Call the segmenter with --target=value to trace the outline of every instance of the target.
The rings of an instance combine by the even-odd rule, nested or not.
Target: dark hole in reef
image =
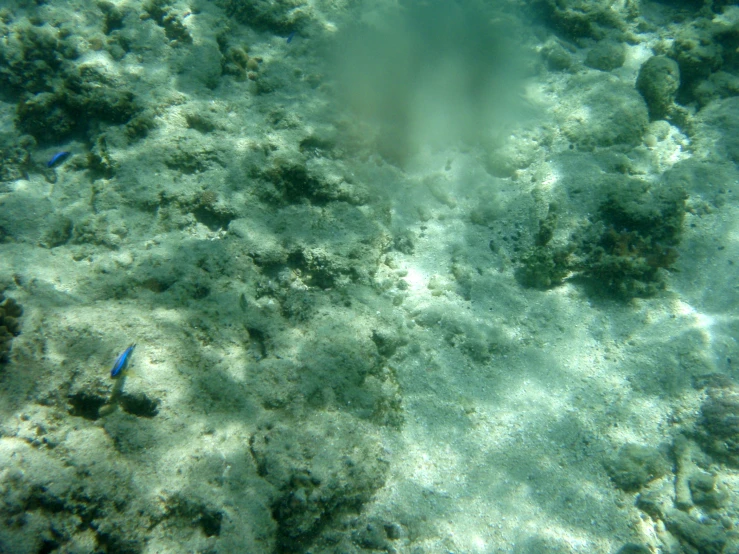
[[[174,278],[168,277],[152,277],[145,280],[141,283],[141,286],[151,291],[156,293],[160,293],[164,292],[171,287],[174,282]]]
[[[209,167],[209,161],[205,154],[200,158],[191,153],[185,152],[175,159],[165,159],[164,162],[167,167],[172,170],[182,172],[183,174],[190,175],[206,171]]]
[[[47,487],[40,485],[34,485],[31,489],[28,499],[23,507],[26,511],[41,510],[50,513],[58,513],[66,510],[65,502],[57,496],[49,493]]]
[[[206,536],[220,535],[221,525],[223,515],[221,512],[208,510],[204,510],[200,515],[198,523],[200,524]]]
[[[310,175],[308,171],[303,165],[282,166],[266,171],[264,175],[282,194],[284,200],[290,204],[299,203],[304,199],[309,199],[314,205],[325,205],[328,199],[322,192],[322,188],[321,184],[317,179]]]
[[[314,259],[308,260],[302,250],[296,250],[288,255],[287,264],[289,268],[300,270],[303,276],[304,281],[308,284],[325,290],[334,287],[335,283],[335,276],[328,264],[328,260]]]
[[[299,147],[301,152],[316,155],[322,152],[329,153],[335,148],[335,142],[331,140],[318,137],[311,135],[300,142]]]
[[[192,523],[201,527],[206,536],[208,537],[220,534],[223,516],[222,512],[208,507],[200,503],[190,501],[180,498],[175,498],[171,513]]]
[[[212,210],[210,206],[201,206],[194,210],[193,214],[199,223],[205,225],[212,231],[216,231],[227,228],[229,224],[234,218],[232,214],[218,213]]]
[[[83,392],[79,392],[68,397],[70,407],[69,411],[71,415],[85,418],[91,420],[97,420],[100,416],[99,412],[101,407],[105,404],[106,400],[99,396],[90,395]]]
[[[678,9],[689,9],[696,10],[701,8],[705,3],[701,0],[656,0],[656,3],[666,5]]]
[[[144,551],[138,539],[133,537],[131,533],[126,533],[117,529],[105,532],[100,529],[95,529],[95,536],[98,548],[93,551],[120,554],[136,554]]]
[[[401,343],[402,341],[393,339],[393,338],[382,332],[377,330],[373,330],[371,338],[375,344],[380,355],[387,358],[392,357]]]
[[[275,552],[281,554],[287,554],[307,551],[305,547],[313,542],[325,529],[331,522],[335,514],[357,512],[361,509],[362,502],[350,499],[340,502],[331,510],[321,507],[317,518],[313,524],[307,526],[300,523],[300,507],[293,507],[297,485],[293,485],[280,499],[276,500],[271,507],[272,516],[277,524],[277,541]],[[313,486],[318,486],[320,482],[316,483],[311,480]]]
[[[99,3],[104,14],[103,31],[105,35],[109,35],[114,31],[122,29],[124,26],[123,22],[124,18],[124,14],[118,9],[111,4]]]
[[[49,554],[57,550],[61,545],[60,543],[52,539],[45,539],[42,543],[38,550],[38,554]]]
[[[159,401],[155,399],[151,399],[143,393],[135,393],[133,394],[125,393],[121,395],[120,403],[121,408],[126,412],[132,415],[143,417],[152,418],[158,414],[158,409]]]
[[[207,118],[199,114],[187,114],[185,116],[188,127],[193,129],[201,133],[205,134],[210,133],[217,129],[217,125]]]
[[[202,299],[206,297],[210,294],[210,288],[207,286],[200,283],[196,283],[193,289],[192,294],[192,299],[198,300]]]
[[[266,337],[265,333],[257,328],[251,327],[247,327],[247,330],[251,339],[253,343],[253,349],[259,358],[263,358],[267,356]]]

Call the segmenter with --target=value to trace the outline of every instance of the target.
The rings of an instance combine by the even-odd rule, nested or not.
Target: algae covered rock
[[[714,72],[705,80],[696,85],[692,92],[699,106],[702,107],[708,105],[713,100],[735,96],[739,93],[739,76],[722,70]]]
[[[252,175],[265,181],[260,195],[266,200],[291,203],[299,203],[307,199],[318,204],[323,204],[330,201],[342,201],[357,205],[365,204],[368,200],[368,194],[364,186],[358,183],[353,183],[351,177],[346,173],[342,172],[340,167],[332,168],[320,160],[306,160],[300,155],[293,158],[274,157],[272,164],[266,167],[255,167],[251,169]]]
[[[684,88],[691,88],[694,83],[706,78],[713,72],[719,69],[724,62],[723,54],[724,50],[714,33],[716,29],[710,22],[702,18],[698,18],[693,24],[679,27],[669,56],[677,62],[684,82]]]
[[[665,475],[670,469],[670,464],[661,452],[656,448],[630,443],[621,447],[615,457],[606,464],[606,469],[616,486],[626,491],[633,491],[637,490],[653,480]]]
[[[697,505],[710,509],[717,509],[725,505],[729,497],[728,493],[723,488],[718,486],[716,476],[702,472],[697,472],[690,476],[689,483],[689,487],[692,501]]]
[[[78,54],[69,40],[65,38],[59,29],[49,25],[36,26],[25,20],[21,20],[6,27],[3,32],[5,38],[0,46],[0,83],[6,91],[36,93],[49,89],[55,76],[63,67],[67,59],[75,59]]]
[[[278,2],[271,0],[220,0],[216,2],[223,7],[227,14],[241,23],[263,30],[268,30],[274,32],[288,33],[308,21],[308,2],[304,0],[282,0]]]
[[[665,514],[664,520],[666,528],[674,535],[678,537],[683,545],[688,547],[687,552],[699,552],[703,554],[720,554],[725,553],[728,540],[727,530],[722,525],[707,518],[703,521],[697,521],[689,515],[681,511],[672,509]]]
[[[706,397],[701,406],[699,419],[696,431],[698,440],[706,450],[735,466],[739,466],[739,386],[726,376],[718,374],[707,376],[698,380],[696,387],[706,389]]]
[[[271,508],[273,519],[277,523],[278,551],[285,552],[303,551],[340,523],[338,519],[343,512],[359,512],[361,508],[384,483],[388,464],[382,460],[382,445],[370,428],[339,412],[323,412],[303,421],[300,426],[281,424],[263,427],[251,437],[249,445],[259,474],[277,490]]]
[[[348,409],[359,418],[370,419],[377,413],[378,407],[382,405],[386,392],[369,386],[367,381],[371,376],[382,377],[381,358],[371,337],[366,331],[344,319],[344,314],[336,313],[333,320],[324,318],[315,320],[315,328],[309,344],[302,350],[299,361],[302,369],[299,375],[300,388],[311,406],[327,409]]]
[[[569,100],[562,103],[560,110],[563,118],[562,131],[569,140],[581,150],[591,151],[596,148],[623,145],[635,146],[640,144],[649,123],[647,106],[641,95],[632,87],[605,73],[599,73],[595,75],[585,75],[574,77],[571,82],[568,93]],[[587,111],[588,117],[582,117],[583,110]]]
[[[238,218],[231,221],[228,225],[228,232],[238,238],[245,253],[252,258],[257,265],[265,267],[271,267],[283,265],[287,262],[288,253],[278,239],[274,232],[259,223],[246,218]]]
[[[608,0],[545,0],[541,4],[552,25],[559,31],[573,38],[580,38],[587,37],[600,39],[615,29],[620,30],[625,29],[626,21],[637,14],[637,3],[628,1],[616,5]]]
[[[739,164],[739,96],[714,101],[699,112],[695,119],[697,131],[696,141],[707,154],[718,160],[729,160]]]
[[[47,226],[39,242],[39,244],[47,248],[53,248],[65,244],[71,238],[74,224],[70,218],[60,214],[53,214],[48,220]]]
[[[28,172],[32,165],[31,154],[32,149],[36,147],[36,141],[30,135],[24,135],[19,138],[14,136],[2,139],[2,143],[0,143],[0,182],[9,181],[28,178]]]
[[[680,85],[680,71],[677,62],[665,56],[652,56],[641,66],[636,83],[636,87],[647,103],[651,119],[662,119],[666,117],[673,105],[674,99]]]
[[[651,186],[647,183],[634,179],[614,181],[613,188],[600,208],[600,213],[608,224],[618,230],[636,231],[652,241],[661,242],[669,245],[677,243],[681,235],[685,212],[686,191],[679,186]]]
[[[16,126],[23,132],[31,135],[39,141],[49,142],[62,140],[75,131],[84,131],[97,120],[117,124],[127,122],[138,110],[129,86],[103,57],[91,58],[85,61],[79,61],[82,51],[77,38],[66,29],[48,25],[36,25],[23,18],[22,17],[2,31],[7,38],[0,46],[0,84],[13,100],[17,99]]]
[[[0,236],[4,235],[5,239],[20,242],[30,241],[37,242],[41,236],[45,226],[38,222],[45,222],[54,212],[51,201],[34,191],[21,191],[8,195],[0,195]]]
[[[549,69],[555,71],[562,71],[570,69],[573,65],[573,59],[571,54],[562,46],[557,42],[544,46],[541,53],[546,62]]]
[[[33,136],[40,141],[53,141],[62,140],[77,130],[85,130],[94,119],[114,124],[125,124],[138,112],[133,93],[127,89],[124,83],[98,71],[101,67],[82,67],[77,70],[71,70],[56,80],[52,91],[46,91],[35,94],[24,94],[16,109],[16,124],[20,130]]]
[[[611,71],[620,67],[624,64],[626,57],[626,51],[623,43],[605,40],[600,42],[589,51],[586,57],[585,64],[589,67],[605,71]]]

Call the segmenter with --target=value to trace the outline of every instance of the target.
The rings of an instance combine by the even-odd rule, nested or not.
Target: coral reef
[[[630,0],[537,0],[533,2],[355,2],[351,0],[101,0],[73,3],[19,0],[0,10],[0,237],[3,248],[0,291],[15,296],[27,310],[0,294],[0,401],[0,552],[469,552],[513,544],[522,552],[596,551],[737,552],[735,466],[739,464],[739,393],[717,377],[698,392],[684,384],[706,365],[736,358],[734,304],[736,191],[739,11],[715,12],[723,0],[648,4]],[[126,386],[108,376],[116,354],[132,342],[139,344]],[[671,295],[626,307],[599,300],[650,296],[668,286]],[[512,259],[520,285],[545,290],[565,282],[581,288],[546,294],[521,289],[511,277]],[[558,36],[529,14],[543,7]],[[363,53],[332,61],[333,53],[356,48]],[[47,167],[48,160],[68,150],[65,163]],[[711,314],[710,338],[699,318]],[[521,32],[521,43],[496,38]]]

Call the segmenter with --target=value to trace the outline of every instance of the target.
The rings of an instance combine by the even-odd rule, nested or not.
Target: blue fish
[[[286,40],[287,44],[291,43],[296,33],[296,31],[292,31],[288,36]]]
[[[136,345],[135,342],[119,355],[114,364],[111,370],[111,378],[117,377],[124,369]]]
[[[48,161],[47,166],[48,167],[50,168],[62,161],[71,154],[71,153],[67,151],[64,151],[57,153]]]

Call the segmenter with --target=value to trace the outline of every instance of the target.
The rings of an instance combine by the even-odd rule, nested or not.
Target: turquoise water
[[[114,0],[95,3],[5,1],[0,9],[0,545],[2,553],[557,553],[736,552],[739,478],[739,416],[736,271],[739,198],[739,8],[728,3],[447,1],[362,2],[345,0],[221,1]],[[110,378],[120,356],[135,343],[119,376]]]

